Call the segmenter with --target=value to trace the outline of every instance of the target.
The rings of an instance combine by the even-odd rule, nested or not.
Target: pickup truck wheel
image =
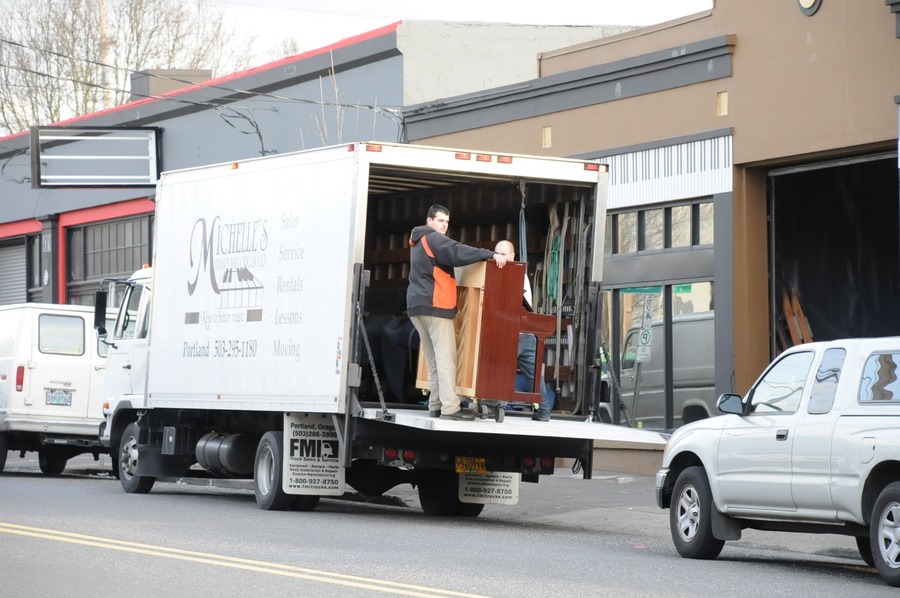
[[[900,482],[893,482],[885,487],[879,495],[874,505],[870,527],[870,533],[871,551],[875,566],[882,580],[889,585],[895,587],[900,586]]]
[[[0,473],[4,469],[8,454],[8,439],[6,433],[0,433]]]
[[[49,450],[40,450],[38,454],[39,467],[42,473],[46,475],[60,475],[64,470],[68,460],[66,456]]]
[[[671,533],[676,550],[682,557],[696,559],[714,559],[719,555],[724,545],[724,540],[716,539],[712,533],[711,514],[714,507],[709,483],[703,467],[695,466],[683,470],[676,480],[673,490],[669,516]]]
[[[119,470],[119,480],[123,489],[128,493],[144,494],[151,490],[157,478],[148,476],[141,476],[139,472],[138,449],[139,428],[137,423],[133,422],[125,428],[120,442],[118,454]]]
[[[283,490],[282,482],[283,436],[281,432],[270,432],[264,434],[258,445],[255,458],[254,475],[254,487],[257,504],[261,509],[278,511],[285,510],[291,506],[294,496],[286,494]]]
[[[859,554],[864,562],[871,567],[875,567],[870,538],[867,536],[862,537],[855,537]]]

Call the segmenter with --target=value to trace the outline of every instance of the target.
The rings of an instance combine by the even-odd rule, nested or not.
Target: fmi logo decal
[[[326,440],[299,438],[290,438],[289,445],[290,457],[311,458],[326,460],[338,458],[338,446],[336,440]]]

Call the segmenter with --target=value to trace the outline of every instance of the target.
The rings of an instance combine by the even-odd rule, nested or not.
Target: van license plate
[[[457,473],[484,474],[487,472],[485,458],[459,457],[455,457],[455,470]]]
[[[71,406],[72,404],[72,394],[70,390],[54,389],[46,389],[46,405]]]

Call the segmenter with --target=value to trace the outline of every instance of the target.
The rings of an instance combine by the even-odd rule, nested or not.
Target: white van
[[[716,414],[714,328],[714,311],[676,315],[672,321],[673,347],[673,417],[675,427]],[[651,337],[648,361],[639,360],[639,339],[642,329],[638,327],[630,329],[626,335],[620,363],[621,401],[633,425],[657,429],[665,428],[665,390],[664,333],[662,322],[653,321],[650,331]]]
[[[93,327],[94,308],[87,306],[26,303],[0,306],[0,472],[4,467],[9,451],[38,451],[40,469],[46,474],[57,474],[63,471],[69,458],[85,453],[93,453],[95,458],[107,451],[99,445],[99,426],[104,419],[102,408],[105,392],[106,346],[98,342]]]

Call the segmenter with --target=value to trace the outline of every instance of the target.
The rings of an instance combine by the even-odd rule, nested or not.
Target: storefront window
[[[671,247],[689,247],[691,244],[691,233],[692,229],[691,225],[692,221],[690,204],[689,205],[677,206],[671,208]]]
[[[612,229],[613,237],[608,236],[607,255],[635,253],[641,251],[654,251],[703,245],[712,245],[714,241],[714,205],[711,200],[670,207],[622,212],[611,215],[608,224]]]
[[[713,284],[707,280],[673,285],[629,288],[617,290],[618,321],[620,334],[618,339],[618,398],[624,408],[623,412],[631,425],[643,428],[668,429],[715,414],[715,362]],[[666,307],[666,288],[670,289],[671,307]],[[671,343],[667,337],[667,328],[671,330]],[[671,376],[666,372],[671,366]]]
[[[617,215],[617,236],[618,242],[617,253],[636,253],[638,248],[637,243],[637,212],[630,212]]]
[[[714,242],[714,204],[711,202],[706,202],[698,205],[699,218],[698,216],[699,227],[698,244],[703,245],[712,245]]]
[[[664,247],[664,234],[665,230],[664,221],[664,210],[661,209],[643,211],[644,218],[643,237],[643,250],[662,250]]]
[[[663,428],[665,419],[664,384],[663,378],[665,331],[662,325],[663,286],[623,289],[619,291],[621,346],[620,363],[620,398],[626,416],[632,426]]]

